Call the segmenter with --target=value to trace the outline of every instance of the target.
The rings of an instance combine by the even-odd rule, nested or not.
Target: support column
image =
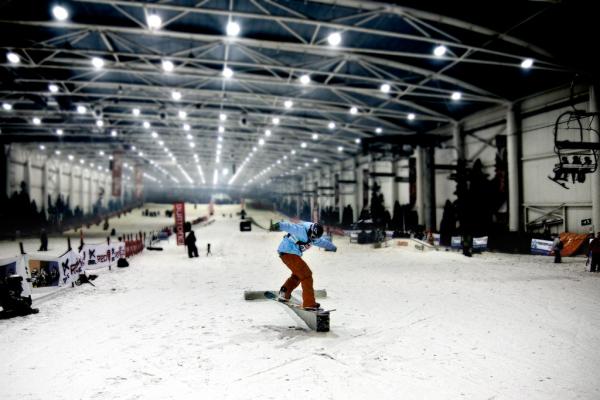
[[[391,178],[393,179],[392,184],[392,208],[389,212],[393,214],[393,208],[396,202],[400,202],[400,183],[396,182],[396,178],[400,176],[400,159],[395,158],[392,162],[392,172],[394,176]]]
[[[421,226],[425,224],[425,214],[423,190],[424,180],[424,174],[423,165],[425,156],[424,153],[424,149],[420,146],[415,150],[416,166],[416,202],[415,206],[418,216],[418,222]]]
[[[358,220],[362,209],[362,196],[363,180],[362,167],[360,164],[359,156],[357,156],[354,161],[354,179],[356,183],[355,192],[355,220]]]
[[[68,185],[68,194],[69,206],[73,211],[75,207],[75,203],[74,196],[75,198],[74,189],[74,170],[75,168],[71,165],[69,176]]]
[[[57,190],[56,197],[58,200],[58,197],[62,195],[63,182],[62,169],[62,163],[59,162],[57,168]],[[63,200],[65,200],[66,201],[67,200],[63,198]]]
[[[466,157],[465,153],[464,138],[460,123],[453,123],[453,139],[454,145],[456,152],[456,156],[457,160],[464,160]]]
[[[422,184],[423,214],[423,222],[425,229],[434,231],[437,229],[436,218],[436,208],[435,185],[434,151],[434,147],[428,147],[424,148],[421,148],[421,158]]]
[[[508,195],[509,231],[518,231],[521,229],[520,218],[521,211],[520,206],[520,180],[519,165],[520,143],[519,130],[517,124],[517,119],[515,109],[515,105],[511,104],[507,112],[507,153],[508,175]]]
[[[600,231],[600,169],[598,169],[591,176],[592,213],[592,223],[594,228],[594,232]],[[589,91],[589,111],[592,112],[598,113],[600,108],[598,103],[598,99],[597,95],[598,87],[590,84]],[[600,122],[598,117],[593,119],[593,125],[590,127],[596,132],[600,132]],[[590,141],[600,143],[600,138],[598,134],[591,134]]]
[[[90,214],[93,210],[93,181],[92,177],[93,173],[91,170],[88,179],[88,211]]]
[[[46,159],[42,167],[42,177],[41,181],[42,193],[42,198],[41,205],[43,208],[47,216],[49,206],[48,201],[48,190],[49,172],[48,159]],[[28,158],[28,168],[30,174],[29,162]]]
[[[84,192],[84,170],[83,166],[80,170],[79,185],[79,207],[83,213],[85,213]]]

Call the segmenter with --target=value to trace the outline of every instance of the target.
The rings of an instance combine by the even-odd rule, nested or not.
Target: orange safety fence
[[[589,234],[579,234],[567,232],[560,233],[560,238],[563,244],[563,247],[561,251],[561,256],[566,257],[574,255],[578,253],[581,248],[587,241],[590,236]]]

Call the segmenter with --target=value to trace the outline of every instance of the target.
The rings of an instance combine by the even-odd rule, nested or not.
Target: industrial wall
[[[53,204],[60,193],[65,200],[69,199],[71,210],[78,206],[86,213],[91,211],[94,203],[101,199],[102,206],[106,207],[111,198],[111,175],[106,170],[107,165],[98,170],[98,166],[80,165],[77,160],[69,161],[64,154],[60,155],[50,154],[26,146],[12,145],[7,158],[7,183],[6,192],[8,196],[21,190],[21,182],[25,182],[31,199],[35,201],[40,210],[43,206],[47,212],[47,197],[50,196]],[[131,193],[132,188],[125,184],[124,189]]]
[[[574,97],[575,101],[571,104],[569,88],[559,89],[525,99],[517,104],[518,125],[520,146],[521,205],[521,217],[523,228],[529,222],[549,211],[555,210],[555,214],[564,218],[563,224],[552,227],[551,231],[589,232],[590,227],[582,224],[583,219],[591,218],[591,180],[589,176],[584,183],[568,183],[569,189],[565,189],[547,177],[553,175],[552,170],[558,159],[554,151],[554,124],[559,115],[574,105],[577,109],[588,110],[587,94],[588,88],[577,88]],[[460,122],[464,136],[466,160],[473,161],[478,158],[482,161],[489,178],[493,178],[496,153],[495,141],[496,135],[506,135],[506,107],[498,107],[469,117]],[[455,182],[448,180],[451,170],[437,170],[436,178],[437,227],[441,220],[444,202],[448,199],[454,200]],[[448,148],[436,149],[435,158],[436,164],[456,164],[456,151],[448,141]]]

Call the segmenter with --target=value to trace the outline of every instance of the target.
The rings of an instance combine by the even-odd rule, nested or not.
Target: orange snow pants
[[[280,255],[280,257],[286,266],[291,270],[292,274],[286,281],[283,286],[286,288],[286,295],[287,297],[291,296],[291,292],[301,283],[303,294],[303,307],[312,307],[316,306],[315,296],[313,286],[312,272],[308,266],[299,255],[284,253]]]

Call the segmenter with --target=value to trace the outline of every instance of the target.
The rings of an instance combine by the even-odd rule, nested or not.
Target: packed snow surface
[[[423,252],[391,242],[387,248],[378,249],[349,243],[347,238],[336,237],[337,254],[313,248],[304,257],[314,272],[315,288],[327,288],[328,298],[320,300],[324,307],[337,309],[331,315],[331,333],[318,333],[308,330],[285,306],[271,301],[243,301],[243,290],[278,289],[289,273],[275,252],[282,234],[258,230],[239,232],[238,206],[217,206],[215,224],[195,228],[201,258],[189,259],[183,247],[177,247],[172,237],[161,252],[146,251],[130,260],[130,268],[102,271],[94,286],[86,285],[61,291],[60,295],[39,303],[40,314],[0,322],[0,397],[4,399],[285,399],[600,399],[600,276],[587,273],[582,258],[567,259],[563,265],[553,265],[549,257],[486,254],[468,258],[453,252],[437,251]],[[250,215],[264,227],[274,214],[251,210]],[[206,243],[212,244],[212,256],[206,256]]]

